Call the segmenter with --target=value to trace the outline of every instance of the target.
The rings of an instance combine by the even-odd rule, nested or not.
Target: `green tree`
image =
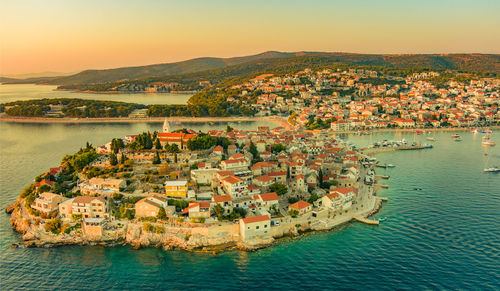
[[[122,151],[120,162],[122,164],[124,164],[127,159],[127,158],[123,152]]]
[[[155,140],[155,149],[158,150],[162,150],[163,148],[158,138]]]
[[[178,161],[178,157],[176,152],[174,155],[174,162],[177,163]]]
[[[279,196],[286,194],[288,190],[286,186],[283,184],[278,183],[274,183],[269,187],[270,191],[274,192]]]
[[[162,220],[167,218],[166,212],[164,208],[162,207],[161,206],[158,212],[157,217],[158,219],[162,219]]]
[[[224,209],[220,204],[216,204],[214,208],[214,211],[217,216],[219,220],[222,220],[224,215]]]
[[[159,157],[159,153],[157,150],[155,156],[153,159],[152,164],[160,164],[161,162],[160,155]]]
[[[115,154],[116,153],[111,153],[110,156],[110,165],[114,166],[118,164],[118,160]]]

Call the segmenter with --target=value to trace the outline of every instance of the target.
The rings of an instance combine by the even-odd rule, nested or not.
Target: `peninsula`
[[[363,219],[378,211],[382,200],[376,197],[376,181],[382,177],[375,176],[375,160],[341,140],[332,138],[327,132],[315,134],[278,127],[261,127],[256,131],[242,131],[228,127],[225,131],[215,130],[203,133],[185,129],[172,132],[166,120],[161,131],[115,138],[105,145],[94,147],[88,144],[75,154],[64,157],[60,165],[36,177],[34,183],[25,188],[17,199],[7,210],[11,215],[11,224],[16,231],[22,234],[23,246],[55,246],[72,244],[93,245],[115,245],[128,244],[138,248],[151,246],[176,249],[211,251],[237,247],[244,250],[252,250],[270,245],[278,238],[310,231],[328,230],[354,219],[371,223],[378,222]]]

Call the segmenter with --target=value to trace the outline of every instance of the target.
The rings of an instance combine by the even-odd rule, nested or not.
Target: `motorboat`
[[[460,138],[460,135],[456,134],[454,134],[451,136],[453,139]]]
[[[486,168],[485,167],[484,172],[500,172],[500,168],[496,167],[491,167],[490,168]]]
[[[433,137],[427,137],[426,139],[429,141],[434,141],[437,140]]]
[[[489,140],[482,141],[482,145],[487,146],[494,146],[497,144],[493,141],[488,139]]]
[[[433,148],[433,145],[427,144],[423,144],[423,147],[427,149],[432,148]]]

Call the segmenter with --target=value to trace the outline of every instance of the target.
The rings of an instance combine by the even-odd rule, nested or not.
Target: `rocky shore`
[[[10,220],[13,230],[21,234],[22,242],[13,245],[13,247],[55,247],[72,245],[113,247],[118,246],[130,246],[136,249],[151,247],[162,248],[166,250],[183,250],[193,252],[201,252],[215,254],[224,251],[237,249],[244,251],[253,251],[268,247],[288,238],[297,238],[319,232],[328,231],[352,221],[352,217],[337,221],[331,225],[315,228],[306,225],[299,227],[292,227],[281,234],[268,239],[256,239],[242,243],[238,235],[222,232],[217,232],[213,235],[199,232],[199,228],[169,228],[163,233],[154,233],[143,231],[142,223],[132,222],[126,223],[123,228],[113,233],[109,233],[98,239],[81,234],[60,234],[56,235],[45,231],[42,224],[33,223],[38,219],[30,215],[23,206],[24,200],[19,197],[16,202],[6,207],[5,211],[11,215]],[[382,199],[376,198],[373,207],[363,214],[364,218],[373,215],[379,211],[382,205]]]

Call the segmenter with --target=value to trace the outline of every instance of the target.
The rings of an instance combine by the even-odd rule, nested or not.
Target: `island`
[[[287,130],[282,127],[260,127],[254,131],[246,131],[230,128],[201,132],[185,129],[171,131],[169,123],[166,119],[160,132],[147,132],[113,139],[107,144],[95,147],[88,143],[76,153],[63,158],[61,164],[36,177],[33,183],[25,188],[14,203],[7,208],[13,229],[22,234],[22,242],[15,246],[103,245],[130,245],[136,248],[146,247],[211,252],[234,248],[253,250],[271,245],[283,237],[291,237],[310,232],[328,230],[353,220],[374,224],[379,221],[366,219],[381,207],[383,198],[377,197],[376,192],[381,186],[376,182],[384,177],[375,175],[376,160],[348,143],[326,132],[314,133],[301,130]]]

